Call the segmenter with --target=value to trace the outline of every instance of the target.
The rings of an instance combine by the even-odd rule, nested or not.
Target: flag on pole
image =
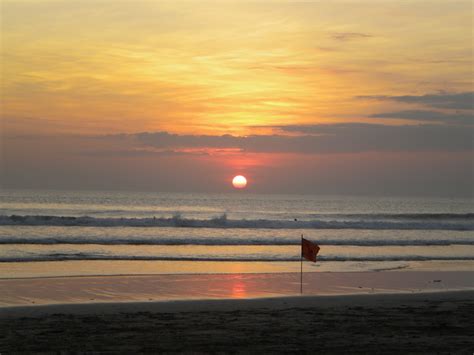
[[[302,249],[301,253],[302,257],[310,261],[317,262],[316,257],[320,249],[320,247],[316,244],[310,241],[303,238],[302,239]]]

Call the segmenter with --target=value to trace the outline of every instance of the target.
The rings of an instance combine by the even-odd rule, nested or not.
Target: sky
[[[472,1],[383,1],[297,1],[275,0],[248,1],[38,0],[1,0],[1,61],[0,188],[11,188],[209,192],[230,192],[232,176],[243,174],[248,180],[247,192],[349,195],[414,195],[472,197],[473,165],[473,16]]]

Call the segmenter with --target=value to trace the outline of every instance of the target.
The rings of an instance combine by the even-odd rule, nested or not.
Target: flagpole
[[[303,258],[303,235],[301,235],[301,247],[300,264],[300,294],[303,294]]]

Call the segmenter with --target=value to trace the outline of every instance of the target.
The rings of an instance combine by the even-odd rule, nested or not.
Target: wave
[[[368,213],[345,214],[330,213],[326,214],[310,214],[311,217],[325,218],[348,219],[380,220],[474,220],[474,213],[374,213],[366,214]]]
[[[216,257],[210,257],[206,256],[198,257],[193,257],[145,256],[121,255],[114,255],[116,256],[78,253],[76,254],[55,254],[34,256],[16,257],[0,257],[0,262],[34,262],[57,261],[77,261],[84,260],[107,261],[212,261],[221,262],[225,261],[234,262],[293,262],[300,261],[300,257],[287,257],[275,256],[263,257],[259,256],[251,257],[242,256]],[[324,256],[318,257],[318,261],[351,262],[377,262],[400,261],[467,261],[474,260],[474,256],[430,256],[408,255],[396,255],[392,256]]]
[[[440,218],[426,218],[426,216],[435,216],[435,214],[414,214],[409,218],[403,218],[393,217],[391,221],[384,217],[378,221],[376,215],[360,215],[367,219],[359,220],[325,220],[321,219],[307,220],[281,220],[259,219],[252,220],[244,219],[229,219],[225,215],[209,219],[200,219],[184,218],[178,215],[170,218],[98,218],[86,216],[79,217],[34,215],[0,215],[0,225],[50,226],[76,226],[109,227],[171,227],[194,228],[222,228],[287,229],[372,229],[385,230],[389,229],[404,230],[474,230],[474,214],[439,214]],[[327,214],[324,218],[328,218]]]
[[[243,246],[263,246],[267,245],[276,246],[287,246],[300,245],[300,239],[272,238],[263,239],[261,238],[250,239],[252,238],[241,239],[233,238],[213,238],[199,239],[195,238],[177,239],[168,238],[150,239],[131,238],[127,239],[119,238],[108,238],[104,237],[96,238],[33,238],[12,237],[0,238],[0,245],[16,244],[55,245],[157,245],[169,246],[190,245],[217,246],[232,246],[236,245]],[[393,246],[438,246],[461,245],[474,245],[474,239],[438,239],[386,240],[336,239],[321,239],[317,244],[328,246],[364,246],[368,247]]]

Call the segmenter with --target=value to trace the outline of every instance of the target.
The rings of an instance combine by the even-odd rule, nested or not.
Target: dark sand
[[[295,297],[243,300],[175,301],[169,302],[86,304],[0,308],[0,353],[27,352],[58,352],[62,351],[107,353],[170,352],[207,353],[211,352],[264,353],[355,353],[400,354],[413,353],[436,354],[443,353],[472,354],[474,350],[474,291],[409,294]]]

